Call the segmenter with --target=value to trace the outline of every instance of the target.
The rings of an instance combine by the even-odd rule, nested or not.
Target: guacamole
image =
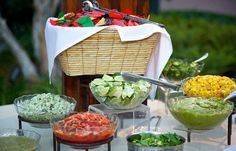
[[[24,136],[1,136],[0,139],[0,150],[3,151],[36,151],[37,145],[37,141],[32,138],[31,138]]]
[[[175,118],[184,125],[188,128],[194,130],[204,130],[211,129],[220,124],[227,118],[232,111],[233,107],[233,105],[229,103],[224,101],[220,98],[213,98],[193,97],[179,97],[181,98],[177,98],[173,99],[169,105],[169,107],[170,111]]]

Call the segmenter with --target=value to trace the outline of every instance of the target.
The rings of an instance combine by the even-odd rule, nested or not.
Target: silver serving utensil
[[[224,101],[228,100],[232,98],[236,97],[236,90],[234,91],[224,98]]]
[[[207,58],[208,57],[208,53],[205,53],[203,56],[198,59],[192,62],[196,62],[196,63],[201,61]]]
[[[83,2],[83,7],[84,11],[89,12],[93,11],[94,10],[102,12],[106,14],[108,14],[112,12],[123,17],[124,19],[131,20],[135,21],[141,24],[147,23],[151,23],[160,26],[158,27],[164,28],[164,25],[141,18],[136,17],[132,16],[116,11],[112,11],[112,10],[100,7],[97,1],[95,0],[91,1],[87,0]]]
[[[133,81],[144,80],[156,85],[162,87],[170,88],[176,90],[178,90],[180,87],[180,85],[176,85],[169,83],[164,82],[159,80],[149,78],[142,76],[137,75],[128,73],[126,72],[121,72],[121,74],[124,79],[125,80],[129,81]]]

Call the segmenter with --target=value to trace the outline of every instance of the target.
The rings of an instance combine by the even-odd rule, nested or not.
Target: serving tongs
[[[164,25],[141,18],[136,17],[128,15],[124,13],[121,13],[121,12],[108,9],[100,7],[97,1],[96,0],[92,0],[92,1],[87,0],[83,2],[83,8],[85,12],[92,12],[94,10],[101,12],[102,12],[109,15],[109,17],[112,13],[112,16],[116,16],[117,19],[124,19],[131,20],[137,22],[141,24],[150,23],[157,25],[162,28],[164,28]]]
[[[133,81],[144,80],[156,85],[161,87],[170,88],[174,90],[180,90],[178,89],[182,86],[181,85],[168,83],[163,81],[158,80],[150,78],[149,78],[142,76],[134,74],[132,74],[125,72],[121,72],[121,74],[124,79],[125,80],[129,81]]]

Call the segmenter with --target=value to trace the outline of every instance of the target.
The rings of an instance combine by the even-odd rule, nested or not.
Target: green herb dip
[[[191,97],[187,98],[182,98],[174,101],[170,103],[170,111],[175,118],[189,129],[198,130],[202,130],[211,129],[220,124],[227,118],[232,111],[233,107],[234,106],[229,103],[224,101],[220,98],[212,98],[194,97]]]
[[[36,151],[37,145],[36,139],[35,141],[34,139],[24,136],[1,136],[0,139],[0,151]]]

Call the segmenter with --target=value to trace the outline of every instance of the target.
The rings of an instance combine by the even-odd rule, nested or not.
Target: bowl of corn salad
[[[184,82],[183,86],[183,90],[186,95],[192,97],[192,96],[209,97],[218,97],[223,98],[227,96],[232,92],[236,90],[236,82],[232,79],[228,77],[224,76],[214,75],[199,75],[195,77],[189,79]]]

